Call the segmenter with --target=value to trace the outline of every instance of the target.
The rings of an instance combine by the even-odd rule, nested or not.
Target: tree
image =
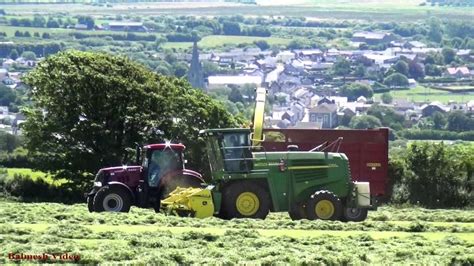
[[[363,78],[366,74],[366,68],[363,64],[359,64],[356,68],[354,72],[354,75],[360,78]]]
[[[12,49],[9,55],[9,56],[12,60],[16,60],[19,56],[18,51],[16,49]]]
[[[434,42],[439,43],[442,41],[442,34],[440,22],[438,19],[433,18],[433,19],[430,20],[429,26],[428,39]]]
[[[159,141],[158,129],[164,132],[165,138],[178,142],[186,143],[188,156],[192,168],[201,171],[205,170],[206,160],[202,141],[198,135],[199,129],[237,126],[242,121],[237,121],[225,110],[223,106],[199,90],[193,89],[185,80],[161,76],[124,57],[100,53],[67,51],[58,53],[47,58],[25,77],[25,82],[36,89],[32,91],[32,105],[24,111],[27,119],[23,126],[26,144],[32,156],[38,160],[37,169],[51,172],[58,178],[66,178],[75,184],[82,184],[90,179],[99,168],[121,164],[135,143],[147,144]]]
[[[349,124],[350,127],[356,129],[363,129],[381,127],[382,125],[380,121],[377,117],[369,115],[364,115],[360,116],[353,116]]]
[[[241,29],[239,23],[235,22],[225,21],[223,25],[223,31],[224,35],[241,35]]]
[[[6,86],[2,83],[0,83],[0,106],[8,106],[16,101],[16,95],[14,91],[10,88]]]
[[[385,78],[383,83],[387,86],[391,87],[392,88],[407,88],[409,84],[407,77],[405,75],[398,73],[394,73]]]
[[[393,65],[393,69],[397,72],[406,76],[408,76],[409,68],[408,64],[404,61],[399,59],[397,63]]]
[[[49,18],[47,24],[46,22],[46,27],[49,28],[59,28],[60,26],[60,24],[56,20]]]
[[[334,63],[333,68],[333,73],[338,76],[343,76],[343,78],[344,80],[346,75],[347,76],[351,71],[351,65],[349,61],[347,59],[343,58],[338,58],[336,62]]]
[[[264,40],[257,40],[259,41],[255,41],[254,44],[263,51],[269,49],[270,47],[270,45]]]
[[[390,107],[374,104],[367,111],[367,115],[370,115],[378,118],[382,125],[388,127],[394,128],[395,127],[401,127],[404,121],[404,116],[396,113],[394,109]]]
[[[442,54],[444,58],[444,62],[445,64],[449,64],[453,62],[455,59],[456,55],[456,51],[453,49],[445,47],[445,48],[442,49]]]
[[[15,37],[23,37],[23,33],[18,30],[16,30],[14,34]]]
[[[417,80],[424,78],[425,74],[425,71],[421,64],[420,64],[415,61],[412,61],[408,64],[409,68],[409,76]]]
[[[31,35],[29,31],[25,31],[23,35],[23,37],[31,37]]]
[[[343,96],[348,97],[349,102],[350,101],[355,101],[358,97],[363,96],[368,99],[373,97],[373,91],[372,89],[369,85],[361,83],[356,82],[351,84],[342,86],[340,89],[340,95]]]
[[[46,32],[45,31],[42,35],[42,38],[45,39],[50,39],[50,34]]]
[[[174,70],[174,75],[179,78],[186,76],[186,75],[188,71],[188,66],[187,64],[183,62],[179,62],[179,63],[174,64],[173,68]]]
[[[32,26],[35,27],[44,27],[46,23],[46,19],[43,16],[39,15],[35,15],[32,22]]]
[[[442,113],[437,111],[435,112],[434,112],[432,116],[433,120],[433,124],[434,129],[438,129],[436,130],[443,129],[446,125],[447,121],[446,116]]]
[[[78,18],[78,22],[79,24],[83,24],[87,26],[87,29],[92,29],[94,27],[95,23],[94,19],[90,16],[79,16]]]
[[[469,131],[474,130],[474,119],[468,116],[462,112],[460,111],[453,111],[455,112],[450,112],[447,119],[448,121],[448,130],[461,132],[462,131]]]
[[[28,51],[26,51],[22,53],[21,56],[23,58],[26,60],[28,60],[35,61],[36,59],[36,54],[34,52]]]
[[[239,89],[234,87],[233,87],[228,97],[228,100],[234,103],[241,102],[243,103],[244,101],[243,97]]]
[[[383,103],[388,104],[392,103],[393,99],[392,94],[391,96],[390,92],[386,92],[381,95],[381,99]]]

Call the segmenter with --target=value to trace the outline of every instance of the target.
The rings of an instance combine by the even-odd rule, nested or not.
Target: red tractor
[[[159,212],[160,204],[160,200],[165,198],[172,191],[178,186],[183,187],[200,187],[204,181],[201,174],[185,168],[185,161],[183,155],[185,145],[179,144],[163,143],[165,144],[153,144],[145,146],[141,151],[137,147],[137,164],[142,161],[141,165],[112,167],[100,169],[95,178],[92,191],[86,194],[89,212],[96,212],[108,211],[117,212],[128,212],[132,205],[145,208],[152,207]]]

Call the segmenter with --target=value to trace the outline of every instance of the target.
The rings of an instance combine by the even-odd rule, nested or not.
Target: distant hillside
[[[458,7],[465,6],[473,6],[474,8],[474,0],[427,0],[427,3],[433,6],[437,5],[440,6],[455,6],[453,7],[460,6]]]

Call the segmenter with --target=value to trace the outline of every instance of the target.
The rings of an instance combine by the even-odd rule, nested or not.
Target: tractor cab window
[[[167,149],[163,150],[155,150],[151,152],[147,159],[148,163],[148,181],[150,187],[157,187],[162,177],[171,172],[183,169],[183,165],[181,153],[180,151],[175,151],[171,149]]]
[[[249,135],[246,131],[241,133],[224,133],[220,141],[220,145],[223,153],[225,170],[229,172],[247,172],[251,170],[252,166],[252,156],[250,144]]]

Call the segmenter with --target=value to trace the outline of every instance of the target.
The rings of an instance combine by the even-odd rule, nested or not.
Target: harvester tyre
[[[306,219],[307,217],[306,211],[305,208],[305,203],[294,203],[296,204],[292,204],[288,213],[291,219],[293,220],[297,220]]]
[[[314,220],[318,219],[325,220],[339,220],[341,217],[343,209],[340,199],[335,195],[331,192],[326,190],[321,190],[323,191],[318,191],[311,196],[306,206],[306,212],[308,220]]]
[[[225,188],[222,199],[221,216],[226,219],[239,218],[246,218],[265,219],[270,210],[271,203],[269,194],[266,189],[262,187],[258,184],[253,182],[236,182]]]
[[[368,209],[364,208],[344,208],[342,218],[341,220],[347,222],[357,222],[364,221],[367,217],[368,213]]]
[[[107,211],[110,212],[129,212],[131,206],[131,202],[130,195],[123,189],[115,187],[103,187],[95,194],[93,205],[94,211],[99,212]]]

